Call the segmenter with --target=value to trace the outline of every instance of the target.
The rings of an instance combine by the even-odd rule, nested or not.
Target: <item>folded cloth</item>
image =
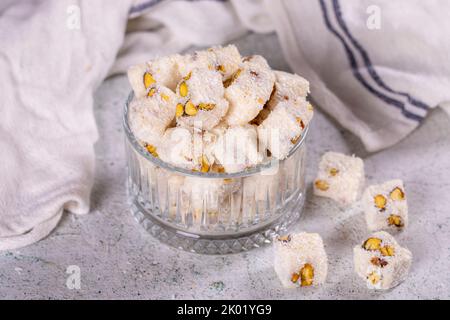
[[[141,63],[152,58],[182,51],[192,46],[207,46],[226,43],[248,32],[246,28],[242,25],[231,4],[227,1],[215,0],[183,1],[139,0],[130,9],[130,18],[124,42],[113,67],[110,71],[110,75],[124,73],[130,65]],[[263,6],[259,6],[261,11]]]
[[[89,209],[89,195],[93,183],[94,163],[94,143],[98,136],[92,109],[94,91],[105,77],[112,65],[123,40],[130,3],[126,1],[115,2],[113,7],[107,0],[89,1],[58,0],[22,1],[3,1],[0,5],[0,90],[1,94],[0,141],[1,158],[0,165],[0,250],[21,247],[45,237],[57,224],[64,209],[79,214],[87,213]]]
[[[228,42],[250,30],[263,33],[277,31],[286,58],[293,70],[310,80],[314,99],[318,105],[359,137],[370,151],[380,150],[397,142],[418,126],[430,109],[449,100],[450,40],[444,31],[450,30],[450,22],[447,18],[450,4],[441,1],[385,0],[276,0],[176,0],[126,0],[114,2],[103,0],[47,0],[25,1],[3,0],[0,4],[0,85],[2,112],[0,119],[0,147],[2,159],[0,163],[0,251],[28,245],[48,235],[57,224],[65,210],[77,214],[89,212],[89,196],[93,182],[94,148],[97,134],[93,113],[93,93],[106,76],[123,72],[131,65],[158,56],[181,51],[193,45],[206,46]]]
[[[418,126],[432,108],[450,101],[450,38],[445,30],[450,30],[450,2],[435,0],[428,1],[412,0],[282,0],[274,1],[266,0],[265,4],[281,43],[286,59],[293,70],[310,80],[312,96],[317,105],[333,117],[342,125],[360,138],[368,151],[377,151],[396,144]],[[237,10],[239,1],[235,1]]]

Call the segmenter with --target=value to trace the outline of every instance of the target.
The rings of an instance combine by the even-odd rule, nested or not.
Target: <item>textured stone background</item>
[[[101,137],[96,145],[97,165],[95,185],[92,197],[92,212],[85,216],[66,215],[55,231],[47,238],[34,245],[18,250],[0,253],[0,298],[41,298],[45,299],[66,298],[79,298],[198,299],[202,298],[247,299],[351,299],[450,298],[450,119],[440,110],[434,111],[421,127],[394,148],[374,154],[367,154],[357,139],[318,110],[309,135],[308,148],[307,181],[311,184],[320,155],[327,150],[353,153],[364,158],[368,184],[399,177],[405,181],[410,207],[410,228],[398,237],[399,242],[413,251],[414,259],[410,275],[404,283],[390,291],[379,293],[369,292],[354,273],[352,263],[352,247],[362,240],[366,232],[363,216],[356,210],[343,212],[326,199],[312,197],[310,187],[303,216],[293,229],[321,233],[329,258],[329,271],[327,283],[319,288],[284,290],[273,271],[271,247],[267,247],[240,254],[221,256],[205,256],[187,253],[163,245],[144,232],[131,217],[125,201],[125,167],[121,118],[123,103],[130,89],[124,76],[106,80],[95,96],[95,111]],[[288,70],[275,35],[250,35],[236,41],[243,54],[258,53],[264,55],[274,69]],[[69,290],[66,286],[66,267],[77,264],[81,270],[81,290]]]

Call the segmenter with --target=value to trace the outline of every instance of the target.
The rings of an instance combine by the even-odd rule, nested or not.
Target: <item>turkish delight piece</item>
[[[225,118],[227,122],[230,126],[241,125],[248,123],[256,117],[269,99],[273,89],[275,77],[266,60],[260,56],[252,56],[243,62],[240,67],[230,78],[225,81],[225,97],[229,102],[230,106],[227,114]]]
[[[314,194],[318,196],[327,197],[332,199],[343,206],[348,206],[357,200],[359,196],[365,180],[364,171],[364,164],[362,159],[354,156],[350,156],[335,152],[327,152],[322,157],[320,161],[317,177],[314,182]]]
[[[408,223],[408,208],[405,189],[402,180],[391,180],[379,185],[373,185],[368,187],[364,193],[362,199],[362,204],[365,215],[367,225],[369,230],[373,231],[386,230],[398,231],[407,227]]]
[[[392,235],[384,231],[380,231],[373,234],[365,240],[362,244],[354,247],[354,265],[356,273],[363,279],[369,289],[389,289],[398,285],[407,277],[412,260],[412,255],[409,250],[400,246]]]
[[[274,251],[275,255],[274,264],[275,271],[284,287],[289,288],[313,286],[319,285],[325,282],[327,274],[328,266],[327,257],[322,240],[319,234],[313,233],[304,233],[292,234],[278,237],[274,241]]]

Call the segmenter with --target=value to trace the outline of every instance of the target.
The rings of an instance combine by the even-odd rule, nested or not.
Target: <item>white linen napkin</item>
[[[122,43],[130,4],[125,1],[115,2],[114,8],[109,1],[99,1],[42,0],[38,1],[1,1],[0,8],[0,86],[1,97],[0,136],[0,250],[21,247],[39,240],[47,235],[57,224],[64,210],[83,215],[89,211],[89,199],[94,173],[94,144],[98,136],[92,109],[94,91],[106,76]]]

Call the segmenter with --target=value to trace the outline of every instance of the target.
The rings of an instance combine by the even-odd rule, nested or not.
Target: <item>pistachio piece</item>
[[[316,180],[315,183],[315,187],[320,190],[323,191],[325,191],[329,189],[329,184],[324,180]]]
[[[171,98],[167,95],[163,93],[161,93],[161,97],[164,101],[168,102],[170,99]]]
[[[184,113],[184,106],[180,103],[179,102],[176,106],[176,117],[181,117]]]
[[[339,172],[339,171],[338,169],[333,167],[334,168],[330,168],[329,170],[329,174],[332,176],[336,176]]]
[[[216,68],[216,70],[222,73],[225,73],[226,71],[225,67],[222,65],[218,65]]]
[[[152,97],[156,92],[156,89],[155,88],[151,88],[148,92],[147,95],[148,97]]]
[[[299,136],[295,137],[290,140],[292,144],[296,144],[299,140],[301,136],[300,134]]]
[[[148,72],[145,72],[143,78],[144,87],[147,89],[148,88],[156,82],[152,75]]]
[[[385,267],[388,263],[387,261],[381,258],[377,257],[374,257],[370,260],[373,265],[381,267]]]
[[[398,187],[395,187],[390,193],[390,198],[395,201],[399,201],[404,200],[405,196],[405,195],[402,189]]]
[[[279,236],[277,239],[279,241],[283,243],[287,243],[291,241],[291,235],[288,234],[288,235]]]
[[[212,219],[216,219],[218,216],[219,212],[216,210],[212,210],[207,212],[209,218]]]
[[[379,194],[374,197],[374,202],[375,206],[381,210],[381,211],[385,210],[386,205],[387,201],[387,200],[383,195]]]
[[[216,105],[212,103],[200,103],[198,107],[201,110],[209,111],[214,109]]]
[[[304,265],[304,267],[300,270],[301,282],[301,286],[308,286],[312,285],[314,276],[314,269],[312,265],[308,263]]]
[[[395,252],[394,248],[390,246],[386,245],[388,246],[381,247],[380,249],[380,253],[384,256],[394,256]]]
[[[223,83],[225,88],[228,88],[239,76],[242,71],[241,69],[238,69],[232,76],[224,81],[224,83]]]
[[[225,170],[223,166],[219,164],[215,163],[214,163],[211,168],[211,171],[217,173],[225,173]],[[226,180],[228,179],[223,179]]]
[[[231,84],[232,83],[232,79],[231,77],[227,79],[223,82],[224,88],[228,88]]]
[[[204,155],[202,155],[200,160],[201,166],[201,167],[200,171],[204,173],[209,172],[210,168],[210,164],[206,156]]]
[[[367,277],[367,278],[372,284],[373,285],[377,284],[381,279],[380,275],[379,275],[375,272],[371,272]]]
[[[296,117],[296,120],[300,127],[303,129],[305,128],[305,125],[303,121],[300,117]]]
[[[195,116],[198,112],[198,110],[196,106],[190,101],[188,101],[185,106],[185,113],[190,116]]]
[[[364,242],[363,247],[364,249],[370,251],[378,250],[381,248],[381,244],[382,240],[378,238],[369,238]]]
[[[181,82],[181,83],[179,87],[179,92],[181,96],[182,97],[186,97],[188,94],[188,87],[185,81]]]
[[[150,154],[155,157],[158,157],[158,153],[156,151],[156,147],[150,144],[146,144],[145,147]]]
[[[388,224],[388,225],[393,226],[391,225],[401,228],[399,227],[403,227],[403,223],[401,217],[398,215],[390,215],[387,220]]]
[[[300,276],[298,273],[293,273],[291,277],[291,282],[295,283],[299,280]]]

